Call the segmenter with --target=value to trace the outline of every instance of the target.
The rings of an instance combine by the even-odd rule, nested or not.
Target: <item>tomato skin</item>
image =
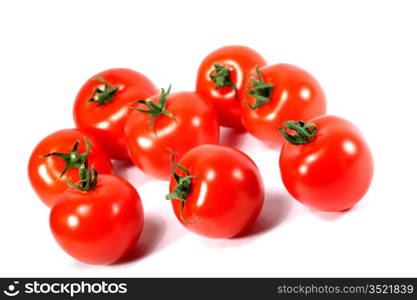
[[[70,179],[75,182],[80,179],[77,168],[72,168],[61,177],[59,176],[65,168],[65,162],[60,158],[53,156],[45,158],[41,156],[54,152],[69,153],[77,140],[81,141],[78,148],[80,153],[85,152],[85,136],[89,139],[91,146],[91,150],[88,156],[90,165],[103,174],[112,174],[112,164],[107,154],[94,137],[83,131],[78,129],[64,129],[55,132],[49,135],[39,142],[31,154],[28,165],[28,173],[29,179],[33,188],[39,197],[47,206],[51,207],[55,202],[61,193],[68,189],[67,181]]]
[[[296,199],[308,206],[324,211],[342,211],[351,208],[365,195],[371,183],[373,174],[373,159],[369,148],[364,138],[358,129],[350,122],[341,118],[333,116],[322,116],[309,121],[317,125],[319,131],[312,142],[302,145],[294,145],[286,141],[283,146],[279,161],[282,179],[289,193]]]
[[[266,62],[262,56],[252,49],[244,46],[226,46],[216,50],[207,55],[201,63],[198,70],[196,86],[196,91],[202,94],[210,99],[218,113],[220,125],[238,129],[244,129],[241,119],[241,107],[238,101],[243,98],[243,95],[246,88],[245,84],[247,76],[254,67],[266,65]],[[231,72],[231,78],[238,90],[237,97],[238,100],[235,99],[235,92],[233,88],[228,86],[217,89],[215,88],[216,84],[210,79],[210,73],[212,72],[214,63],[219,63],[229,68]]]
[[[276,145],[282,145],[283,139],[281,135],[277,133],[277,129],[284,121],[291,120],[308,120],[326,113],[326,102],[324,93],[318,82],[307,72],[295,66],[287,64],[275,64],[260,68],[261,74],[265,82],[274,84],[274,88],[269,102],[264,104],[253,110],[248,107],[247,103],[253,105],[255,100],[246,90],[244,99],[242,102],[242,117],[243,123],[248,132],[260,140],[269,144]],[[252,89],[252,84],[250,78],[257,78],[255,70],[252,72],[248,79],[248,87]]]
[[[198,177],[192,178],[192,186],[183,210],[184,223],[180,216],[181,200],[175,199],[171,200],[172,206],[177,219],[189,230],[203,236],[211,238],[230,238],[246,230],[255,220],[261,211],[264,200],[264,188],[262,179],[257,167],[250,157],[238,150],[231,147],[220,145],[202,145],[187,152],[178,163],[189,170],[191,174]],[[169,191],[172,193],[177,184],[175,180],[171,178]],[[186,172],[176,169],[179,175],[184,176]]]
[[[156,117],[152,131],[150,128],[150,115],[136,111],[132,111],[126,123],[125,132],[126,138],[131,159],[137,167],[141,169],[146,173],[159,179],[168,180],[170,176],[170,155],[169,148],[177,152],[179,157],[192,148],[204,144],[214,144],[218,143],[219,137],[219,127],[216,113],[211,103],[199,94],[192,92],[177,92],[169,95],[166,105],[166,110],[170,112],[175,118],[175,120],[167,115],[161,115]],[[154,103],[158,102],[159,94],[151,98]]]
[[[130,104],[137,100],[143,100],[159,92],[155,85],[146,77],[140,73],[132,70],[119,68],[120,69],[110,69],[99,73],[91,77],[81,88],[75,100],[73,111],[73,115],[76,127],[86,130],[96,137],[106,150],[112,159],[125,160],[129,159],[123,132],[126,119],[130,109]],[[119,86],[114,98],[110,102],[98,107],[96,103],[88,101],[92,96],[96,87],[102,86],[104,84],[94,79],[100,77],[104,78],[110,86]]]
[[[91,264],[110,264],[117,261],[133,248],[140,236],[143,228],[144,218],[143,209],[140,198],[136,190],[125,180],[119,177],[111,175],[99,175],[97,185],[93,190],[86,192],[71,188],[61,194],[50,212],[50,227],[54,237],[58,243],[68,254],[81,261]]]

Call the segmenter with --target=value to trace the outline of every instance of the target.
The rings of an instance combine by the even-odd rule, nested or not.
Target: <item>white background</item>
[[[0,128],[1,132],[0,167],[0,276],[338,276],[417,276],[416,241],[417,217],[416,177],[417,47],[417,8],[414,1],[166,1],[2,1],[0,5]],[[39,201],[29,185],[26,172],[27,161],[33,148],[40,139],[58,129],[72,127],[72,104],[78,89],[89,76],[111,67],[128,67],[146,74],[161,88],[172,82],[174,91],[193,90],[198,65],[205,55],[216,48],[230,44],[242,44],[255,48],[271,63],[287,62],[297,65],[311,72],[322,84],[328,99],[328,112],[351,120],[363,131],[373,152],[375,163],[375,173],[372,186],[365,198],[352,210],[346,213],[322,213],[308,209],[292,199],[283,188],[279,175],[277,151],[267,148],[248,135],[237,136],[224,129],[222,140],[247,152],[256,162],[262,172],[267,192],[265,207],[250,234],[242,238],[226,240],[211,240],[190,233],[177,222],[165,197],[168,183],[153,180],[134,168],[118,164],[117,172],[132,182],[142,197],[146,214],[145,229],[141,240],[130,261],[112,266],[91,266],[76,261],[63,252],[54,241],[48,226],[49,209]]]

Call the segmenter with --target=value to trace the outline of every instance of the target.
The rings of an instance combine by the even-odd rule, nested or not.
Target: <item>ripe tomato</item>
[[[165,197],[171,200],[174,212],[179,221],[189,230],[201,235],[212,238],[229,238],[235,236],[245,230],[255,221],[261,210],[264,200],[264,189],[261,176],[255,163],[244,153],[231,147],[220,145],[202,145],[191,150],[184,155],[178,164],[173,163],[172,168],[173,177],[170,182],[170,193]]]
[[[130,114],[126,123],[125,132],[130,156],[135,165],[149,175],[165,180],[169,179],[170,173],[170,161],[168,148],[175,150],[180,156],[192,148],[201,144],[218,143],[219,135],[219,128],[216,113],[210,102],[196,93],[190,92],[181,92],[170,94],[170,88],[166,92],[163,88],[161,94],[144,101],[138,101],[139,106]]]
[[[135,71],[127,69],[110,69],[92,76],[82,87],[76,98],[74,106],[73,115],[76,126],[89,132],[96,137],[106,150],[112,159],[125,160],[129,159],[123,133],[125,122],[130,109],[129,106],[135,100],[148,98],[159,91],[147,77]]]
[[[66,183],[68,179],[79,180],[78,170],[77,169],[88,154],[88,158],[92,166],[103,174],[108,173],[112,173],[112,164],[107,154],[95,138],[81,130],[75,129],[64,129],[53,133],[45,138],[36,146],[31,155],[28,166],[28,175],[33,188],[39,197],[47,206],[51,207],[55,202],[58,196],[68,188]],[[90,145],[90,150],[87,149],[86,140]]]
[[[196,86],[196,91],[209,98],[214,105],[219,117],[220,125],[239,129],[243,129],[241,118],[241,110],[240,101],[246,88],[245,84],[247,76],[253,68],[263,66],[267,63],[257,52],[247,47],[241,46],[226,46],[214,51],[204,58],[198,70]]]
[[[50,227],[54,237],[58,243],[68,254],[81,261],[92,264],[109,264],[118,260],[133,248],[142,232],[144,220],[143,209],[140,198],[135,188],[122,178],[112,175],[98,175],[94,169],[88,169],[86,162],[80,168],[80,183],[61,194],[50,212]]]
[[[350,208],[358,202],[366,193],[371,183],[373,172],[373,162],[370,150],[360,131],[351,123],[341,118],[333,116],[323,116],[314,119],[308,124],[301,122],[285,122],[286,129],[280,129],[288,141],[284,143],[280,156],[280,169],[283,182],[290,194],[296,199],[308,206],[325,211],[342,211]]]
[[[277,135],[276,129],[285,121],[290,120],[309,120],[326,112],[326,103],[324,93],[319,84],[309,73],[295,66],[286,64],[276,64],[263,67],[253,71],[248,80],[248,90],[245,94],[245,98],[242,102],[243,107],[242,112],[242,117],[243,123],[247,130],[257,138],[267,143],[278,145],[283,144],[283,139],[281,135]]]

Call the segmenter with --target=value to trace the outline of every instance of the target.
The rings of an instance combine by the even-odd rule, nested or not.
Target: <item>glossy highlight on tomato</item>
[[[293,144],[287,140],[284,144],[280,156],[279,164],[283,183],[290,194],[296,199],[306,205],[322,211],[343,211],[349,209],[362,199],[371,184],[373,173],[373,161],[371,153],[365,139],[359,130],[350,122],[341,118],[333,116],[320,116],[307,123],[301,122],[286,123],[288,128],[294,126],[308,141],[303,144]],[[302,142],[305,138],[300,138],[296,131],[289,135],[289,139],[297,143]],[[286,131],[282,129],[284,136]],[[294,138],[293,134],[299,137]]]
[[[189,230],[200,235],[211,238],[229,238],[235,236],[249,228],[258,216],[262,208],[264,200],[264,188],[262,179],[256,164],[244,153],[231,147],[220,145],[202,145],[187,152],[174,167],[173,171],[180,177],[187,178],[180,188],[176,175],[171,178],[169,190],[170,194],[166,197],[171,200],[174,212],[179,221]]]
[[[240,129],[244,129],[241,119],[241,110],[240,101],[243,97],[246,87],[246,78],[253,68],[264,66],[266,63],[262,56],[252,49],[244,46],[225,46],[214,51],[205,57],[201,63],[198,70],[196,86],[196,91],[202,94],[212,102],[219,116],[220,125]]]
[[[98,175],[96,184],[90,191],[82,191],[72,187],[60,195],[50,213],[50,227],[54,237],[60,246],[71,256],[83,262],[91,264],[110,264],[117,261],[130,251],[134,247],[142,232],[144,221],[143,209],[140,197],[134,187],[122,178],[112,175]]]
[[[292,65],[286,64],[276,64],[262,67],[257,70],[253,70],[248,79],[248,89],[242,102],[242,117],[243,123],[248,132],[263,142],[273,145],[282,145],[283,139],[281,135],[277,134],[277,129],[284,121],[291,120],[308,120],[326,113],[326,102],[324,92],[314,77],[302,69]]]
[[[214,144],[218,143],[219,135],[219,127],[216,113],[211,103],[199,94],[192,92],[184,92],[170,93],[169,88],[168,91],[162,90],[161,94],[152,97],[147,101],[142,101],[136,108],[144,111],[133,110],[126,121],[125,133],[130,156],[135,165],[146,173],[159,179],[168,180],[170,176],[170,154],[168,148],[177,152],[179,157],[192,148],[204,144]],[[154,109],[155,116],[148,112]],[[154,108],[156,104],[160,105],[160,108]]]
[[[75,100],[73,111],[73,115],[76,127],[87,131],[96,137],[106,150],[112,159],[123,160],[129,160],[126,144],[124,137],[124,127],[127,116],[130,110],[130,104],[136,100],[141,99],[145,99],[159,92],[154,84],[146,77],[140,73],[132,70],[119,68],[120,69],[110,69],[99,73],[91,77],[81,88]]]
[[[69,188],[66,182],[70,179],[79,181],[78,168],[71,168],[61,176],[66,167],[65,159],[55,156],[44,157],[45,155],[56,152],[59,153],[70,153],[74,145],[78,140],[78,152],[83,154],[86,150],[86,137],[90,144],[90,150],[88,158],[92,167],[102,174],[112,174],[112,164],[109,157],[102,147],[93,136],[79,129],[64,129],[55,132],[49,135],[39,142],[31,154],[28,165],[28,173],[29,179],[33,188],[39,197],[47,206],[51,207],[56,201],[58,196]]]

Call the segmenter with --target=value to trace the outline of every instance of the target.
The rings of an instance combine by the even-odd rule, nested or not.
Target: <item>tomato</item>
[[[264,188],[261,176],[255,163],[244,153],[231,147],[220,145],[202,145],[191,150],[182,157],[177,164],[173,163],[172,168],[173,175],[170,182],[170,193],[165,197],[171,200],[174,212],[179,221],[189,230],[206,237],[215,238],[230,238],[246,230],[255,220],[261,211],[264,200]]]
[[[135,188],[122,178],[112,175],[98,175],[94,169],[88,169],[86,161],[80,168],[80,177],[84,180],[61,194],[50,212],[50,227],[54,237],[58,243],[68,254],[81,261],[91,264],[109,264],[117,261],[131,250],[137,242],[141,234],[144,221],[143,209],[140,198]]]
[[[68,188],[66,183],[68,179],[79,180],[79,177],[77,169],[88,154],[88,158],[92,166],[101,173],[112,173],[112,165],[108,156],[102,147],[94,137],[81,130],[75,129],[64,129],[53,133],[42,140],[34,149],[30,157],[28,165],[28,175],[33,188],[39,197],[47,206],[51,207],[55,202],[58,196]],[[90,150],[88,151],[86,141],[90,144]]]
[[[277,129],[284,121],[291,120],[308,120],[326,113],[326,103],[324,93],[319,84],[309,73],[295,66],[286,64],[276,64],[263,67],[253,71],[248,80],[248,90],[245,94],[245,98],[242,102],[242,116],[243,124],[250,133],[261,141],[274,145],[280,145],[284,142],[282,136],[276,134]]]
[[[129,159],[123,132],[126,119],[129,112],[129,105],[133,102],[139,99],[145,99],[159,92],[152,82],[145,76],[135,71],[128,69],[109,69],[93,76],[82,86],[76,98],[73,111],[73,115],[76,126],[89,132],[94,135],[105,148],[112,159],[125,160]]]
[[[192,148],[201,144],[218,143],[219,135],[219,128],[216,113],[211,103],[196,93],[190,92],[180,92],[170,94],[170,88],[166,92],[163,88],[161,94],[153,97],[145,101],[138,101],[138,106],[130,115],[126,123],[125,132],[130,156],[135,165],[149,175],[166,180],[170,178],[170,155],[167,149],[173,149],[180,156]]]
[[[200,65],[198,70],[196,86],[196,91],[209,98],[214,105],[219,117],[220,125],[244,130],[241,119],[241,110],[240,101],[243,97],[246,88],[245,84],[247,76],[253,68],[263,66],[267,63],[257,52],[247,47],[241,46],[227,46],[216,50],[206,56]]]
[[[369,148],[364,138],[358,129],[351,123],[341,118],[333,116],[324,116],[313,119],[310,123],[300,122],[284,122],[286,129],[279,129],[288,140],[283,146],[279,161],[282,179],[286,188],[293,197],[308,206],[325,211],[342,211],[351,208],[365,195],[370,185],[373,174],[373,159]]]

